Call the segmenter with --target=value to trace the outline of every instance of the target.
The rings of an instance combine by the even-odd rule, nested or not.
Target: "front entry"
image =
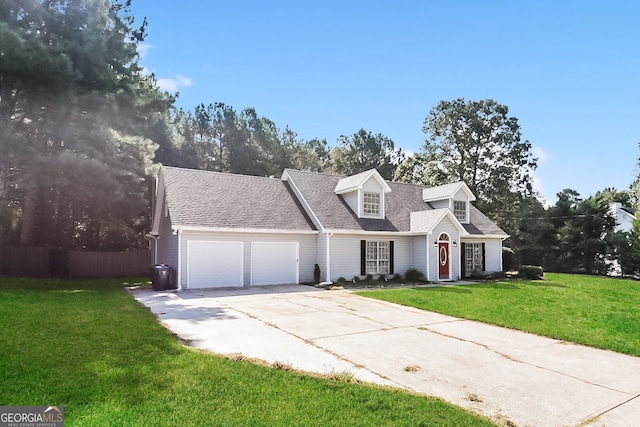
[[[438,267],[439,280],[450,280],[450,264],[449,241],[449,237],[445,234],[440,236],[438,244],[438,261],[439,269]]]

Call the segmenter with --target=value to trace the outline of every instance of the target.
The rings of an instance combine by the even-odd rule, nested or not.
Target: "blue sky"
[[[537,188],[548,202],[555,202],[555,194],[565,188],[576,189],[584,198],[606,187],[627,188],[635,179],[640,137],[640,2],[630,1],[349,1],[195,1],[133,0],[132,12],[139,22],[145,16],[149,22],[142,64],[156,75],[163,90],[179,91],[178,106],[190,110],[200,103],[224,102],[237,110],[252,107],[283,129],[287,125],[303,139],[325,138],[332,147],[339,136],[352,134],[361,128],[387,136],[405,151],[419,151],[425,137],[421,130],[426,114],[442,100],[491,98],[508,106],[521,125],[523,139],[530,140],[540,164],[534,174]]]

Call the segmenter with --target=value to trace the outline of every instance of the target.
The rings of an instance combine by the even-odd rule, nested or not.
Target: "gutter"
[[[331,282],[330,275],[331,277],[331,257],[330,244],[330,240],[333,235],[332,231],[328,233],[326,233],[327,238],[326,251],[326,280],[327,282]]]
[[[261,229],[239,228],[226,228],[210,227],[192,226],[172,225],[173,235],[180,231],[208,232],[225,233],[245,233],[268,234],[305,234],[316,235],[320,233],[318,230],[294,230],[272,229]]]

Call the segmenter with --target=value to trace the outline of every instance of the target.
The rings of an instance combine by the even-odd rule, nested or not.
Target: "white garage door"
[[[188,289],[236,286],[243,286],[243,242],[203,241],[189,240],[187,243],[187,285]]]
[[[281,284],[298,283],[299,272],[298,267],[298,242],[252,242],[251,251],[252,255],[251,259],[252,267],[252,285],[264,285]]]

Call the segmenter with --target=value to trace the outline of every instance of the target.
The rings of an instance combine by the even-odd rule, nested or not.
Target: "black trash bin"
[[[160,291],[170,289],[172,289],[171,282],[171,267],[164,264],[158,265],[153,265],[149,267],[149,273],[152,284],[152,289],[155,291]]]

